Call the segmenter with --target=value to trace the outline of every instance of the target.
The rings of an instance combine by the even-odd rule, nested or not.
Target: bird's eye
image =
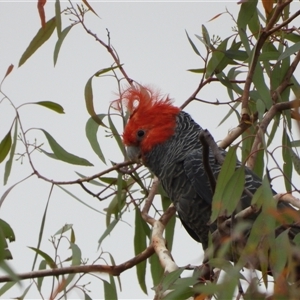
[[[138,139],[144,138],[142,137],[145,135],[145,131],[143,130],[139,130],[138,129],[137,134]]]

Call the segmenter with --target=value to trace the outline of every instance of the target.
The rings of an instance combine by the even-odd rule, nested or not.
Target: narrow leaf
[[[189,36],[187,32],[188,31],[185,31],[189,42],[193,49],[195,53],[199,56],[201,56],[200,53],[195,45]]]
[[[109,126],[112,132],[112,134],[116,141],[118,145],[120,150],[121,150],[123,155],[124,155],[125,158],[127,154],[126,153],[125,148],[119,133],[118,132],[113,122],[112,122],[110,114],[108,114],[108,116]]]
[[[105,158],[99,145],[97,137],[97,133],[99,126],[99,124],[95,122],[93,118],[89,118],[89,120],[87,121],[85,129],[87,138],[90,143],[91,146],[94,151],[103,162],[106,163]],[[102,122],[103,118],[106,116],[105,114],[97,115],[97,116]]]
[[[291,156],[295,171],[300,175],[300,159],[298,155],[292,150],[294,149],[290,149]]]
[[[56,112],[62,114],[64,114],[64,110],[63,108],[60,104],[50,101],[42,101],[38,102],[31,103],[33,104],[37,104],[43,106]]]
[[[104,125],[101,119],[99,119],[94,109],[93,98],[92,84],[92,80],[95,75],[91,76],[93,77],[90,77],[86,84],[84,92],[85,97],[86,107],[88,112],[95,122],[102,126],[104,126]]]
[[[88,2],[87,0],[82,0],[82,1],[89,9],[91,11],[97,16],[100,17],[98,15],[91,6]]]
[[[8,154],[11,147],[12,142],[10,130],[3,139],[0,144],[0,163],[5,159]]]
[[[119,221],[118,219],[114,219],[109,225],[104,232],[98,241],[98,245],[99,243],[98,248],[99,248],[102,242],[111,232],[118,222]]]
[[[56,157],[57,158],[62,161],[72,164],[77,165],[90,166],[94,166],[90,162],[85,159],[74,155],[68,152],[62,148],[50,134],[46,131],[42,129],[40,129],[45,135],[52,150]]]
[[[6,282],[0,289],[0,296],[2,296],[4,294],[12,287],[16,284],[16,281],[12,281],[10,282]]]
[[[135,226],[134,243],[135,255],[137,255],[140,253],[147,247],[146,242],[146,235],[142,227],[142,221],[146,222],[142,219],[140,210],[136,207],[135,216]],[[141,288],[146,295],[147,293],[147,289],[145,280],[146,278],[146,260],[143,261],[136,265],[138,281],[140,285]]]
[[[82,204],[91,209],[97,212],[98,213],[105,215],[104,213],[87,204],[76,196],[61,186],[58,185],[59,189],[60,188],[69,195]]]
[[[57,36],[60,37],[61,35],[61,13],[60,0],[56,0],[55,3],[55,10],[56,24]]]
[[[81,263],[81,251],[79,247],[75,244],[71,243],[70,246],[70,247],[72,251],[72,264],[73,266],[80,265]]]
[[[71,25],[67,27],[66,27],[60,34],[55,46],[54,51],[53,57],[54,65],[55,66],[57,62],[58,57],[60,50],[60,49],[65,38],[73,26]]]
[[[42,257],[43,257],[46,262],[51,268],[52,269],[57,268],[57,266],[53,259],[46,253],[39,249],[32,247],[27,247],[29,248],[36,252],[38,254]]]
[[[287,47],[287,49],[279,56],[278,61],[282,60],[286,58],[299,51],[300,49],[300,42],[297,42],[297,43],[289,47]]]
[[[118,300],[117,293],[115,287],[114,287],[108,282],[102,279],[102,281],[104,285],[104,293],[105,299],[114,300]]]
[[[32,40],[27,48],[23,54],[19,62],[19,67],[24,64],[27,60],[29,58],[35,53],[37,49],[45,43],[51,36],[56,26],[56,20],[54,16],[52,19],[51,19],[46,23],[44,28],[40,28],[40,29]]]
[[[39,291],[41,291],[43,281],[44,277],[40,277],[38,278],[37,279],[37,286]],[[39,267],[39,270],[45,270],[47,265],[47,264],[45,260],[41,260]]]
[[[5,165],[4,181],[4,185],[6,185],[11,171],[13,160],[15,153],[16,146],[17,142],[17,136],[18,124],[19,123],[15,122],[15,128],[14,133],[13,140],[10,152],[10,155],[8,160]]]
[[[233,174],[236,167],[236,147],[231,147],[228,152],[226,156],[217,180],[216,189],[213,197],[212,208],[211,222],[214,222],[219,215],[222,205],[222,199],[223,193],[229,180]]]

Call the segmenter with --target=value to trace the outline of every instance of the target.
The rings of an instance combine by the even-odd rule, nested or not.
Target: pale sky
[[[26,102],[34,102],[46,100],[57,102],[65,108],[65,115],[60,115],[39,106],[26,106],[20,109],[20,114],[24,128],[45,128],[69,152],[88,159],[95,167],[79,167],[52,160],[40,153],[32,155],[35,166],[44,176],[58,180],[72,180],[77,178],[74,170],[90,176],[106,168],[93,152],[85,136],[85,124],[89,117],[85,107],[83,92],[86,82],[96,71],[111,66],[112,59],[104,48],[84,32],[80,25],[74,26],[62,45],[57,65],[53,67],[53,51],[57,38],[56,31],[52,36],[22,67],[17,68],[20,57],[40,27],[40,22],[36,7],[36,2],[20,1],[12,2],[0,1],[0,57],[0,77],[4,76],[8,66],[13,63],[16,67],[3,84],[3,90],[16,106]],[[177,105],[182,104],[196,88],[200,79],[199,75],[187,72],[187,69],[204,67],[202,62],[192,49],[186,37],[185,29],[202,52],[204,47],[193,35],[201,35],[201,25],[205,24],[211,36],[218,35],[224,38],[230,35],[233,24],[230,16],[226,14],[211,22],[207,21],[228,9],[236,18],[239,7],[235,1],[169,3],[165,2],[159,3],[115,3],[95,2],[89,1],[101,19],[91,13],[87,14],[86,23],[88,28],[106,42],[106,28],[109,30],[112,44],[117,51],[128,75],[135,80],[143,84],[150,84],[157,87],[174,98]],[[8,244],[14,258],[9,264],[18,272],[26,272],[31,270],[34,254],[27,246],[36,247],[40,225],[50,189],[50,184],[32,177],[12,190],[1,207],[0,216],[11,225],[16,235],[16,242]],[[83,258],[90,258],[91,263],[99,254],[97,241],[105,229],[105,217],[81,204],[56,187],[51,197],[41,249],[53,256],[53,248],[47,239],[66,223],[73,224],[76,236],[76,242],[81,249]],[[133,221],[134,209],[125,215],[125,220],[131,224],[119,222],[112,235],[103,242],[102,249],[112,254],[117,264],[124,262],[134,256],[133,244],[134,225]],[[193,103],[186,109],[201,126],[210,130],[216,140],[222,139],[230,129],[237,125],[236,119],[232,118],[221,126],[216,126],[229,108]],[[203,254],[201,245],[193,241],[178,221],[172,253],[176,262],[180,266],[191,264],[201,264]],[[138,285],[135,268],[122,273],[121,278],[123,291],[118,293],[119,299],[153,299],[152,282],[149,269],[147,279],[148,296],[143,293]],[[110,102],[115,99],[116,86],[114,78],[94,78],[93,83],[96,113],[106,113]],[[11,185],[32,173],[26,158],[22,164],[18,161],[14,161],[11,177],[7,185],[3,187],[4,162],[0,166],[0,197]],[[122,162],[122,157],[115,142],[108,137],[102,128],[99,132],[99,142],[108,161]],[[14,117],[14,112],[7,100],[0,105],[0,140],[7,133]],[[219,84],[211,83],[199,95],[202,99],[228,101],[227,92],[223,89],[219,89]],[[100,202],[89,196],[79,188],[74,186],[65,186],[88,204],[101,211],[108,205],[109,201]],[[87,274],[82,280],[82,284],[92,281],[88,288],[92,291],[89,295],[94,299],[101,299],[103,295],[103,284]],[[39,130],[31,130],[28,135],[29,142],[45,143],[45,150],[51,151],[44,136]],[[48,1],[46,5],[46,14],[47,20],[54,15],[54,1]],[[52,279],[45,279],[43,294],[48,299]],[[67,258],[70,254],[66,241],[61,247],[62,259]],[[8,298],[20,296],[21,292],[15,288],[4,294]],[[31,298],[41,298],[34,285],[27,295]],[[70,294],[70,298],[83,298],[82,292],[76,290]],[[63,28],[69,25],[68,17],[64,16]],[[23,281],[22,291],[29,285],[29,281]],[[98,277],[107,278],[98,273]],[[21,146],[17,152],[23,151]]]

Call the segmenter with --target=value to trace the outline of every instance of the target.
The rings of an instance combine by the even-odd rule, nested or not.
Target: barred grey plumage
[[[183,225],[192,238],[201,243],[205,250],[208,246],[208,231],[213,232],[217,227],[215,223],[208,225],[211,214],[211,208],[213,195],[207,174],[204,169],[203,164],[202,145],[199,139],[199,135],[202,129],[186,112],[182,111],[178,115],[176,121],[176,130],[173,136],[168,140],[153,147],[152,151],[146,154],[144,159],[144,163],[160,180],[164,189],[174,204],[179,217]],[[261,184],[261,180],[250,169],[246,168],[245,181],[245,186],[253,195]],[[222,167],[217,163],[211,150],[209,156],[209,164],[216,179]],[[238,211],[250,206],[252,198],[243,192]],[[281,202],[280,206],[284,207],[288,205]],[[227,152],[223,150],[224,156]]]

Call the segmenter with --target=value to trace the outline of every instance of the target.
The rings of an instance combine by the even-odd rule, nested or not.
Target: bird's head
[[[174,134],[176,123],[176,117],[180,111],[180,108],[173,106],[171,100],[168,96],[163,97],[157,92],[149,88],[139,86],[137,87],[127,89],[123,94],[121,100],[125,105],[130,114],[129,119],[123,133],[123,141],[126,147],[129,158],[135,160],[141,158],[143,159],[145,154],[152,150],[153,147],[166,141]]]

